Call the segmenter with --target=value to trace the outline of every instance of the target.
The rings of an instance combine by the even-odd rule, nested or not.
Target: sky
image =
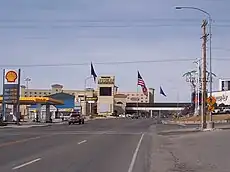
[[[103,0],[17,0],[0,0],[0,75],[4,69],[15,69],[22,68],[21,83],[25,84],[25,78],[31,78],[29,88],[47,88],[56,83],[64,85],[64,89],[84,89],[84,79],[90,76],[90,64],[92,60],[97,75],[114,75],[116,79],[116,84],[121,92],[126,91],[136,91],[137,77],[137,70],[141,74],[147,86],[155,89],[155,102],[161,102],[190,101],[191,88],[182,75],[187,72],[197,68],[193,62],[202,55],[201,48],[202,39],[200,39],[202,34],[201,25],[203,19],[208,17],[198,11],[186,9],[180,10],[175,10],[175,6],[184,6],[197,7],[203,9],[211,14],[213,21],[212,26],[212,59],[213,71],[217,76],[214,80],[214,90],[218,90],[218,78],[230,78],[229,58],[230,50],[230,36],[229,32],[230,24],[230,0],[224,0]],[[161,85],[167,97],[158,94]],[[94,86],[93,79],[87,81],[87,86]],[[62,64],[73,64],[67,66]]]

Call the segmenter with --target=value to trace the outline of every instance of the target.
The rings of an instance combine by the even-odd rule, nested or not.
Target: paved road
[[[0,172],[7,172],[13,171],[24,172],[39,172],[43,171],[56,172],[141,172],[146,172],[150,171],[151,163],[152,133],[152,126],[154,126],[154,121],[150,119],[140,119],[136,120],[126,119],[111,119],[109,120],[99,120],[89,121],[84,125],[60,125],[36,128],[12,129],[0,129]]]

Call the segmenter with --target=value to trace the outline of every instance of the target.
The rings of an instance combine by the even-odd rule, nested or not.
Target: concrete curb
[[[6,126],[1,126],[0,129],[3,128],[31,128],[40,127],[44,127],[51,126],[51,124],[45,124],[43,125],[18,125],[20,126],[16,125],[14,126],[10,125]]]
[[[163,124],[173,124],[184,125],[188,124],[186,125],[193,124],[199,124],[202,122],[198,121],[162,121]],[[218,121],[213,121],[216,123],[229,123],[229,121],[227,120],[222,120]]]

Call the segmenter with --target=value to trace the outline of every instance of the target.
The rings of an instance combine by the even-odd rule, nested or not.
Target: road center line
[[[0,148],[6,146],[13,145],[13,144],[26,142],[32,140],[39,139],[42,137],[37,136],[39,137],[33,137],[25,139],[13,141],[0,144]]]
[[[134,165],[137,157],[138,152],[140,148],[142,140],[143,140],[144,134],[142,134],[140,139],[138,143],[132,158],[132,160],[129,167],[128,172],[132,172],[133,170]]]
[[[19,169],[26,166],[39,161],[42,159],[40,158],[35,159],[33,160],[20,165],[13,168],[12,169],[14,170]]]
[[[83,141],[78,142],[79,145],[83,143],[87,142],[87,140],[83,140]]]

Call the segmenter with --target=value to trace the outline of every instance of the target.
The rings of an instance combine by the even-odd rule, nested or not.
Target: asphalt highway
[[[80,172],[146,172],[150,171],[152,140],[151,136],[152,128],[156,122],[152,119],[110,119],[108,120],[95,120],[86,122],[85,125],[67,125],[67,124],[33,128],[21,128],[9,129],[11,128],[0,129],[0,172],[8,172],[12,171],[25,172]]]

